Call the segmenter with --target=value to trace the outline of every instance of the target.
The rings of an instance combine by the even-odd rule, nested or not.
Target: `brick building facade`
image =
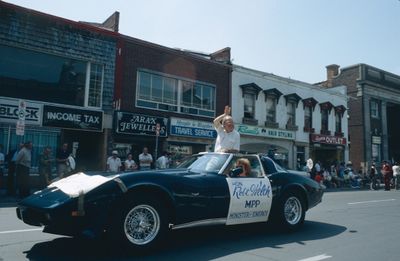
[[[358,64],[341,69],[339,74],[339,65],[331,65],[327,66],[327,80],[319,84],[328,88],[339,85],[345,85],[348,87],[347,92],[349,100],[348,103],[349,124],[350,159],[355,169],[363,169],[364,171],[369,168],[371,162],[375,162],[379,163],[383,160],[395,161],[400,159],[400,154],[397,147],[400,143],[400,125],[398,121],[398,116],[400,112],[400,76],[388,72],[371,66],[366,64]]]
[[[189,154],[205,151],[212,148],[216,134],[212,126],[212,121],[215,116],[222,113],[225,105],[230,104],[230,81],[231,73],[229,48],[207,55],[169,48],[127,36],[121,35],[118,42],[118,54],[116,62],[116,75],[115,98],[117,106],[114,119],[114,130],[111,147],[118,150],[122,157],[131,151],[135,159],[146,145],[155,158],[164,150],[172,153],[176,159]],[[120,127],[125,126],[130,122],[138,123],[128,131]],[[156,129],[157,123],[161,131],[157,138]],[[141,117],[141,122],[137,120]]]

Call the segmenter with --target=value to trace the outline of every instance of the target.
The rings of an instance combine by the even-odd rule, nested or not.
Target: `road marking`
[[[395,201],[395,199],[387,199],[383,200],[373,200],[369,201],[355,202],[348,203],[349,205],[362,204],[371,203],[386,202],[391,201]]]
[[[0,234],[6,234],[15,233],[28,232],[39,231],[43,229],[44,228],[38,228],[34,229],[30,229],[16,230],[4,231],[0,231]]]
[[[323,254],[321,255],[316,256],[303,259],[297,261],[317,261],[333,257],[325,254]]]

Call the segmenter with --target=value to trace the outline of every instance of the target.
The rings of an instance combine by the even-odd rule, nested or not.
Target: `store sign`
[[[236,127],[238,132],[241,134],[263,137],[273,138],[282,139],[294,140],[295,138],[295,133],[296,132],[277,129],[273,129],[265,128],[254,126],[238,124]]]
[[[171,118],[170,131],[170,135],[198,138],[205,138],[214,139],[217,137],[217,133],[214,128],[212,122],[199,121],[177,118]]]
[[[19,120],[18,120],[16,124],[16,135],[19,136],[24,136],[25,132],[25,121]]]
[[[163,117],[159,117],[125,112],[118,111],[115,118],[116,120],[116,127],[115,129],[116,133],[122,134],[139,135],[156,136],[157,132],[157,124],[159,124],[159,137],[167,137],[167,129],[166,125],[169,119]]]
[[[346,145],[346,138],[339,137],[335,136],[322,135],[318,134],[311,134],[311,142],[316,143],[326,144],[337,145]]]
[[[179,154],[191,155],[192,153],[192,147],[190,146],[183,146],[173,145],[169,145],[168,150],[168,151],[172,153]]]
[[[72,129],[85,130],[98,131],[102,131],[103,127],[103,111],[94,111],[84,110],[72,108],[51,106],[49,105],[43,105],[43,126],[56,127]]]
[[[375,144],[381,144],[381,137],[379,136],[372,136],[372,143]]]
[[[41,125],[42,105],[40,104],[29,102],[25,102],[23,109],[20,105],[20,100],[15,100],[1,99],[0,97],[0,121],[6,123],[12,123],[16,124],[18,120],[24,120],[25,124],[34,125]]]

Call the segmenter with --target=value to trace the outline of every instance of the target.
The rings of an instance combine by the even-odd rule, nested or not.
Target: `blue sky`
[[[120,11],[120,32],[127,35],[166,46],[210,53],[225,47],[231,47],[231,55],[235,64],[306,82],[313,83],[325,80],[326,74],[325,65],[336,64],[344,67],[360,63],[366,63],[375,67],[400,75],[400,0],[224,0],[60,0],[4,0],[7,2],[76,21],[102,22],[115,11]]]

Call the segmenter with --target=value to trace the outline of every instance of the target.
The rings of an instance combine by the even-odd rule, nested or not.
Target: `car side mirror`
[[[242,167],[238,167],[233,169],[230,171],[230,177],[237,177],[243,172],[243,168]]]

